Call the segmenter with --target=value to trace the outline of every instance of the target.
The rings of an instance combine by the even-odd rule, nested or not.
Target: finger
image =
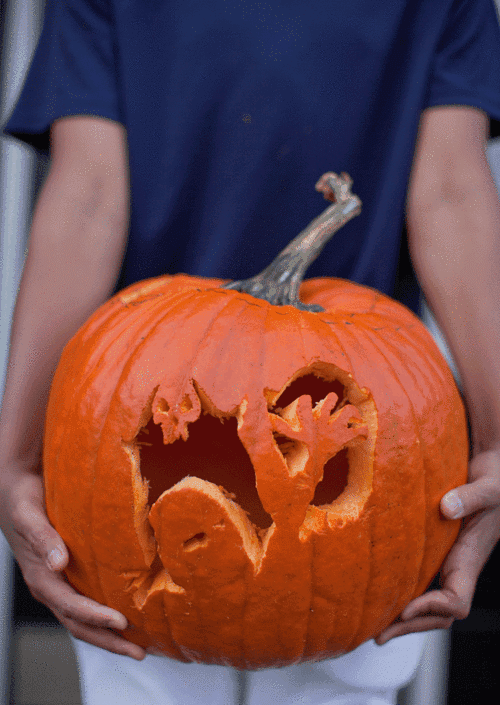
[[[426,617],[433,617],[459,619],[463,619],[468,616],[469,610],[469,606],[468,602],[459,597],[454,591],[442,589],[429,592],[412,601],[403,611],[400,619],[406,622],[414,619]]]
[[[452,490],[443,496],[441,500],[440,507],[443,514],[446,518],[453,519],[463,518],[482,510],[497,507],[500,503],[500,480],[493,477],[483,477],[475,481]]]
[[[374,641],[380,646],[386,643],[391,639],[411,633],[421,632],[439,629],[448,629],[454,621],[453,617],[435,616],[430,615],[393,623],[379,635]]]
[[[76,592],[60,573],[49,571],[43,563],[37,566],[30,566],[23,574],[27,585],[34,598],[46,605],[52,612],[60,614],[66,619],[71,619],[97,627],[112,628],[121,630],[126,629],[128,622],[125,616],[118,611],[97,602]]]
[[[399,619],[391,625],[376,640],[380,645],[397,636],[418,631],[440,628],[448,628],[455,619],[465,619],[469,614],[478,577],[491,550],[497,542],[499,528],[498,511],[490,511],[474,517],[461,532],[456,543],[452,548],[442,568],[442,589],[430,591],[413,600],[403,611]]]
[[[500,511],[496,509],[481,512],[466,521],[443,564],[441,571],[441,583],[448,593],[456,595],[462,602],[470,607],[478,578],[493,549],[498,541],[500,529]]]
[[[463,529],[456,543],[452,548],[442,567],[440,578],[442,586],[441,590],[433,590],[425,593],[410,602],[401,614],[401,619],[405,621],[418,617],[431,615],[464,619],[469,615],[478,577],[486,560],[488,549],[484,546],[480,546],[481,540],[481,522],[478,521],[476,526]]]
[[[27,557],[30,553],[42,561],[52,570],[63,570],[67,565],[69,558],[66,546],[61,537],[50,523],[42,506],[31,501],[21,500],[12,511],[12,523],[15,534],[11,538],[17,559],[22,562],[23,556],[18,554],[21,550]]]
[[[441,509],[445,517],[452,519],[464,517],[486,508],[491,508],[500,504],[500,467],[498,451],[495,449],[479,453],[473,457],[469,464],[469,482],[447,493],[441,500]]]
[[[125,629],[128,623],[126,617],[118,611],[103,605],[78,593],[72,588],[61,574],[68,561],[67,549],[58,534],[49,525],[49,529],[55,534],[58,545],[54,546],[50,538],[46,538],[50,531],[44,528],[40,533],[46,532],[45,536],[24,536],[28,540],[37,546],[33,550],[17,557],[24,579],[34,598],[46,605],[53,612],[62,612],[66,617],[98,627],[107,627],[119,629]],[[41,526],[45,522],[38,518]],[[43,559],[48,550],[48,555]]]
[[[57,617],[61,622],[75,638],[79,639],[93,645],[107,650],[117,654],[127,656],[137,660],[143,660],[147,654],[143,648],[127,640],[122,636],[108,629],[98,628],[87,625],[70,619],[65,619],[62,615]]]

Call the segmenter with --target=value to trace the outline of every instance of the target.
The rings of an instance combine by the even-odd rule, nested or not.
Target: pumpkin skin
[[[176,275],[147,280],[121,291],[100,308],[66,346],[53,381],[46,417],[44,468],[47,513],[70,550],[67,579],[80,592],[125,614],[131,626],[122,634],[137,645],[153,647],[171,658],[252,669],[281,666],[345,654],[387,627],[411,600],[426,590],[457,536],[460,522],[441,518],[439,501],[448,490],[467,481],[468,445],[464,407],[449,368],[423,324],[405,307],[372,289],[338,279],[318,278],[301,283],[301,301],[321,304],[324,312],[301,311],[292,306],[275,306],[244,293],[220,288],[222,280]]]

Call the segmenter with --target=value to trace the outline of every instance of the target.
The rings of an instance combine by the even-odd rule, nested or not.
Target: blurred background
[[[77,705],[81,704],[76,663],[69,639],[50,612],[32,598],[3,538],[0,533],[0,705]],[[474,705],[498,701],[498,652],[500,648],[500,591],[497,577],[500,565],[500,547],[496,548],[481,576],[471,614],[468,618],[455,624],[449,632],[435,632],[415,679],[406,690],[400,693],[399,705]],[[3,389],[11,318],[23,262],[33,205],[49,163],[26,146],[2,134],[0,129],[0,400]],[[18,96],[37,41],[43,20],[44,0],[0,0],[0,128],[5,124]],[[492,120],[488,150],[490,163],[500,191],[500,123]],[[453,367],[446,345],[424,301],[421,314]],[[411,266],[407,252],[403,248],[399,273],[399,286],[403,287]],[[500,14],[500,0],[495,1]]]

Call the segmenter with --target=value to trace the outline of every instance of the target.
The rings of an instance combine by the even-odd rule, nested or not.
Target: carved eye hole
[[[331,413],[333,413],[341,406],[345,404],[347,400],[345,386],[338,380],[325,380],[313,374],[307,374],[296,379],[287,387],[269,410],[273,413],[277,413],[302,395],[307,395],[311,396],[313,408],[331,392],[335,393],[338,397],[338,401]]]
[[[311,397],[313,409],[331,393],[336,395],[337,401],[330,411],[330,416],[349,403],[346,387],[340,380],[327,380],[310,373],[296,379],[285,389],[270,409],[271,413],[279,414],[294,401],[301,396],[306,395]],[[347,486],[350,467],[348,447],[344,447],[325,463],[323,470],[323,478],[318,484],[311,504],[321,507],[330,504],[341,495]],[[305,461],[307,453],[305,445],[298,440],[289,438],[281,433],[273,433],[274,439],[290,471],[301,465],[300,460]]]

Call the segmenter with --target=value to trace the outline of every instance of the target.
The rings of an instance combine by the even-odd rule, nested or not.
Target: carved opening
[[[323,478],[318,484],[311,504],[320,507],[331,504],[336,499],[340,496],[347,486],[349,470],[348,449],[349,448],[345,447],[325,464],[323,472]]]
[[[273,413],[279,413],[299,397],[305,395],[310,395],[312,402],[312,409],[329,394],[333,393],[339,398],[330,411],[330,416],[349,403],[347,387],[339,380],[322,378],[314,374],[309,373],[295,379],[282,393],[270,410]],[[326,462],[323,471],[323,478],[317,485],[313,499],[311,503],[319,507],[324,507],[333,503],[344,491],[348,485],[349,473],[349,457],[348,448],[344,447],[335,455]],[[300,457],[303,444],[295,440],[290,439],[283,435],[275,433],[274,438],[289,468],[297,464]]]
[[[306,445],[295,439],[291,439],[281,434],[274,432],[273,437],[278,446],[279,449],[285,460],[289,469],[293,473],[301,465],[306,461],[308,455]]]
[[[272,519],[265,511],[259,498],[255,484],[255,472],[249,457],[237,434],[237,418],[219,419],[203,413],[200,418],[189,425],[189,436],[186,442],[182,438],[170,444],[164,444],[161,426],[157,425],[151,420],[141,431],[136,441],[140,450],[140,470],[143,477],[148,481],[149,487],[148,504],[153,504],[162,493],[187,476],[195,476],[213,483],[220,487],[246,511],[251,521],[258,528],[265,529],[272,525]],[[195,542],[190,546],[192,551],[204,538],[196,536],[189,540]]]
[[[325,380],[313,374],[307,374],[296,379],[287,387],[276,401],[271,410],[275,413],[289,405],[296,399],[304,395],[311,395],[313,408],[332,391],[338,396],[338,401],[332,413],[347,401],[346,390],[343,384],[338,380]]]

